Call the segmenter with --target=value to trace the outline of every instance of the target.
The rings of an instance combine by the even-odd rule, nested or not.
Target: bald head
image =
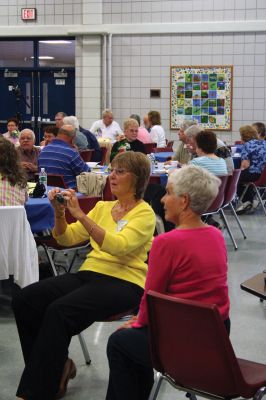
[[[59,139],[63,140],[72,145],[74,140],[76,136],[76,129],[71,125],[63,125],[59,130],[57,137]]]

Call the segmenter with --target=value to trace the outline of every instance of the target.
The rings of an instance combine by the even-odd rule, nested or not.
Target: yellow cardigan
[[[53,235],[60,245],[71,246],[90,239],[93,250],[88,254],[86,259],[79,270],[88,270],[111,276],[134,283],[144,288],[147,270],[147,265],[145,262],[147,258],[147,253],[150,249],[155,227],[155,215],[152,209],[146,202],[142,201],[125,215],[122,220],[115,222],[112,217],[111,211],[117,201],[111,201],[105,202],[101,201],[96,204],[93,210],[90,211],[88,215],[92,220],[106,231],[105,237],[101,247],[91,238],[82,224],[78,221],[67,226],[66,232],[58,237],[53,230]]]

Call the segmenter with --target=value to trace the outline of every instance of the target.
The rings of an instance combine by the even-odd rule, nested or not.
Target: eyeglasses
[[[113,173],[114,173],[119,176],[126,174],[128,172],[130,172],[126,170],[121,168],[113,168],[111,169],[110,170],[110,174]]]

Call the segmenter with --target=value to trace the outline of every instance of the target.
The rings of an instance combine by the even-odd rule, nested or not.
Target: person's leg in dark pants
[[[153,371],[149,349],[147,327],[143,328],[134,328],[122,329],[115,332],[110,336],[107,347],[107,353],[110,369],[108,390],[107,391],[106,400],[147,400],[149,396],[153,383]]]
[[[237,195],[240,197],[242,194],[245,188],[245,183],[250,182],[254,182],[259,178],[260,174],[254,173],[250,173],[248,169],[244,169],[246,170],[242,170],[240,175],[237,190]],[[249,201],[252,203],[254,196],[254,190],[250,187],[245,194],[242,200],[242,203]]]
[[[123,312],[138,306],[143,290],[137,286],[121,280],[92,272],[84,271],[75,274],[68,274],[55,278],[49,279],[23,289],[14,301],[14,310],[26,364],[17,393],[18,396],[29,400],[52,400],[57,392],[64,365],[68,356],[68,347],[72,336],[80,332],[89,326],[95,321],[104,319],[118,313]],[[30,335],[29,340],[26,336],[28,331]],[[23,317],[27,315],[24,321]]]

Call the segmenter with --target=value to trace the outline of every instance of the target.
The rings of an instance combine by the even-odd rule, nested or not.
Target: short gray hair
[[[197,166],[192,165],[188,165],[174,171],[169,175],[168,182],[170,184],[172,184],[173,190],[176,196],[187,194],[189,198],[189,206],[192,211],[197,214],[200,215],[206,212],[216,197],[218,193],[221,182],[220,179],[205,169]]]
[[[66,125],[70,125],[74,127],[75,129],[79,130],[79,122],[76,116],[70,115],[72,116],[65,116],[63,119],[63,124]]]
[[[185,132],[187,139],[194,139],[198,133],[202,131],[202,127],[201,129],[200,127],[196,125],[192,125],[188,128],[187,128]]]
[[[60,135],[64,135],[68,137],[72,138],[76,136],[76,129],[71,125],[63,125],[60,129],[59,127],[58,136]]]
[[[30,129],[27,128],[23,129],[20,133],[20,137],[21,135],[21,134],[26,133],[30,133],[34,141],[35,141],[35,133]]]
[[[180,127],[179,128],[183,130],[184,131],[185,131],[190,127],[198,124],[196,120],[184,120],[180,125]]]

